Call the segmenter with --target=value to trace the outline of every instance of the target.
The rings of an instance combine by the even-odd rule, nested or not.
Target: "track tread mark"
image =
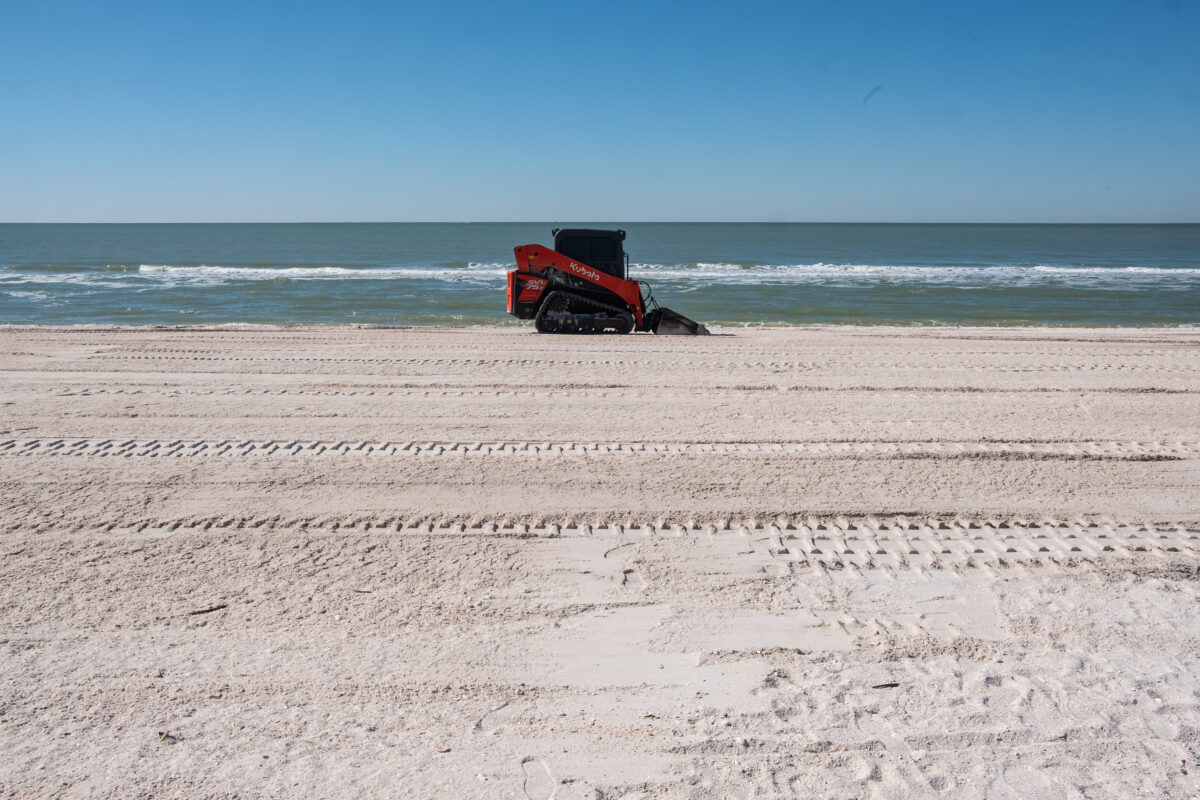
[[[273,440],[176,440],[166,443],[156,440],[128,440],[114,445],[112,440],[74,439],[32,440],[0,442],[0,457],[12,455],[73,456],[204,456],[232,454],[242,456],[322,454],[352,455],[501,456],[566,457],[641,454],[664,455],[720,454],[760,456],[793,455],[820,457],[926,457],[965,458],[976,457],[1151,459],[1185,459],[1200,456],[1200,441],[986,442],[798,442],[776,443],[729,442],[617,442],[423,441],[387,442],[362,440],[352,441],[293,441],[283,444]]]
[[[508,387],[464,388],[453,386],[396,386],[357,390],[329,390],[296,388],[274,389],[194,389],[150,387],[143,389],[101,388],[55,393],[53,397],[87,397],[103,395],[144,395],[155,394],[170,397],[285,396],[354,397],[422,397],[441,396],[464,397],[523,397],[545,399],[548,390],[593,398],[661,397],[661,391],[633,386],[600,387],[574,384],[539,384],[538,389],[521,389]],[[1110,387],[1064,388],[1053,387],[985,388],[970,386],[846,386],[761,384],[705,387],[705,394],[745,393],[749,391],[783,393],[815,392],[858,393],[883,391],[920,393],[1019,394],[1042,393],[1143,394],[1148,392],[1143,388]],[[1197,394],[1192,390],[1154,388],[1152,393]],[[891,422],[895,420],[876,420],[876,422]]]
[[[1040,568],[1056,570],[1149,560],[1153,563],[1195,564],[1200,561],[1200,529],[1180,524],[1140,523],[1114,523],[1102,520],[1076,520],[1051,524],[1014,519],[985,521],[937,519],[915,524],[902,517],[886,520],[809,519],[792,521],[724,520],[715,525],[663,520],[631,520],[624,523],[579,524],[576,520],[544,521],[534,525],[501,521],[437,522],[428,519],[370,518],[351,517],[282,519],[277,515],[268,517],[149,520],[127,525],[98,523],[90,528],[69,527],[72,535],[98,529],[114,536],[154,537],[218,528],[288,529],[298,527],[315,533],[342,531],[379,532],[398,535],[535,537],[547,539],[597,537],[623,542],[608,552],[642,539],[690,537],[714,543],[729,537],[750,545],[733,545],[740,555],[766,564],[778,564],[784,576],[796,570],[836,571],[845,570],[989,570]],[[36,529],[51,529],[51,523],[43,520]],[[11,534],[21,529],[20,524],[8,526]]]
[[[515,367],[551,363],[576,366],[600,366],[629,365],[646,366],[774,369],[796,371],[885,369],[908,370],[917,367],[945,372],[965,370],[1010,373],[1070,372],[1074,373],[1123,372],[1184,374],[1200,372],[1200,367],[1183,357],[1179,365],[1145,365],[1090,361],[1079,363],[1055,363],[1033,364],[1014,367],[1002,362],[997,364],[979,363],[978,358],[965,357],[962,364],[928,363],[925,358],[866,362],[849,357],[814,360],[752,360],[741,358],[725,361],[706,359],[680,359],[677,353],[658,351],[663,358],[646,358],[652,352],[639,350],[640,358],[549,358],[531,353],[531,357],[498,359],[486,354],[475,357],[406,357],[301,356],[275,353],[259,356],[210,355],[228,352],[220,349],[204,350],[162,348],[151,351],[141,349],[136,353],[91,353],[84,357],[91,360],[134,361],[154,361],[173,360],[240,363],[278,362],[329,364],[425,364],[437,366],[463,365]]]

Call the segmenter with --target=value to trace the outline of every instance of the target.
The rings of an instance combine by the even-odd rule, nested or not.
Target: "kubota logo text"
[[[600,276],[596,271],[572,261],[569,264],[569,269],[586,278],[593,280],[598,280]]]

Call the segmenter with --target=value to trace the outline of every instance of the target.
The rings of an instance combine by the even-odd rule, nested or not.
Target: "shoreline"
[[[530,323],[502,321],[492,324],[446,325],[427,325],[417,324],[395,325],[367,323],[249,323],[231,322],[207,324],[113,324],[99,323],[53,324],[0,323],[0,331],[25,330],[37,331],[110,330],[213,331],[251,329],[276,330],[405,330],[443,332],[467,330],[509,330],[536,333]],[[879,324],[849,323],[821,323],[801,324],[747,323],[736,325],[705,324],[711,331],[720,336],[750,331],[829,331],[863,329],[884,333],[901,331],[976,330],[986,331],[1007,330],[1081,330],[1103,332],[1174,330],[1188,330],[1200,328],[1200,322],[1192,323],[1137,325],[1045,324],[1001,324],[991,325],[947,323]],[[629,336],[639,338],[655,335],[636,333]]]

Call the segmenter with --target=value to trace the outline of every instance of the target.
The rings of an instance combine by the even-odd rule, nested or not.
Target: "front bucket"
[[[705,326],[667,308],[660,307],[651,313],[657,317],[651,320],[651,328],[655,334],[664,335],[709,335],[709,332]]]

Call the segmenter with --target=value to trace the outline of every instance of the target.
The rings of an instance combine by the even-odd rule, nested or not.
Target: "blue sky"
[[[73,3],[0,1],[0,221],[348,221],[507,220],[1018,221],[1200,221],[1200,4],[1193,0],[1069,3],[546,3]]]

